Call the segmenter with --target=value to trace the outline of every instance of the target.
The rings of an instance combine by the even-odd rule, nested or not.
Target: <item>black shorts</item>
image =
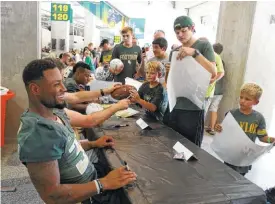
[[[171,113],[168,107],[165,113],[163,121],[164,123],[165,124],[182,135],[195,144],[200,147],[202,142],[204,129],[204,110],[188,110],[174,109]]]

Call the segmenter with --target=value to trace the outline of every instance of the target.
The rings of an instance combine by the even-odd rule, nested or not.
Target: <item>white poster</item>
[[[96,80],[92,80],[88,85],[90,86],[90,90],[93,91],[94,91],[98,90],[112,87],[115,84],[122,84],[119,82],[112,82],[106,81]]]
[[[229,111],[227,115],[222,123],[222,127],[223,129],[221,133],[217,133],[211,145],[211,147],[222,160],[230,164],[237,166],[249,166],[265,153],[271,150],[273,146],[273,144],[266,146],[261,146],[256,144],[252,141],[249,138],[241,128],[230,112]]]
[[[141,87],[142,83],[134,79],[127,77],[125,79],[125,84],[128,85],[134,86],[138,91],[140,87]]]
[[[211,75],[208,71],[204,68],[192,57],[188,56],[181,60],[176,59],[178,52],[173,52],[167,84],[168,99],[169,103],[170,110],[171,112],[176,104],[177,97],[185,97],[192,101],[196,105],[201,109],[203,108],[206,92],[210,83]]]

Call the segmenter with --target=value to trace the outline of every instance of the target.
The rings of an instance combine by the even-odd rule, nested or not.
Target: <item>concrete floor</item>
[[[25,166],[20,163],[17,152],[17,144],[6,144],[1,150],[1,186],[16,186],[17,189],[16,192],[2,192],[1,199],[1,204],[39,204],[44,202],[40,198],[31,182],[26,169]],[[275,166],[275,148],[269,153],[268,153],[261,158],[254,164],[252,170],[245,176],[250,180],[265,190],[266,188],[274,187],[275,183],[275,176],[274,172]],[[202,148],[204,149],[212,155],[218,158],[216,154],[211,149],[210,145],[213,139],[213,136],[205,135],[203,141]]]

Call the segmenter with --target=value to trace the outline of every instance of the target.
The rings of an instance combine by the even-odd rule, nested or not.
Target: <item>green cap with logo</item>
[[[194,24],[191,18],[187,16],[180,16],[176,18],[174,22],[174,30],[177,28],[181,28],[193,26]]]

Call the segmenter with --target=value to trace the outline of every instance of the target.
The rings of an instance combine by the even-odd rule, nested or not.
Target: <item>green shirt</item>
[[[114,47],[112,55],[112,59],[116,59],[115,58],[119,59],[123,62],[124,66],[124,68],[120,74],[114,76],[114,81],[116,82],[120,82],[124,84],[125,84],[125,78],[128,77],[133,78],[135,73],[136,73],[136,68],[137,62],[140,63],[141,63],[141,50],[139,46],[133,46],[129,48],[121,44],[119,44]]]
[[[69,119],[63,110],[54,109],[54,114],[60,118],[63,121],[64,125],[45,118],[35,113],[27,111],[22,114],[21,118],[21,122],[17,137],[18,137],[18,144],[19,158],[24,164],[32,162],[44,162],[57,160],[60,174],[60,183],[63,184],[86,183],[97,178],[97,173],[93,165],[89,160],[88,157],[83,149],[76,139],[75,134],[70,124]]]
[[[215,66],[217,74],[218,73],[224,73],[224,70],[221,58],[218,54],[214,52],[215,56],[215,60],[216,66]],[[213,83],[209,85],[208,90],[207,88],[206,98],[213,97],[214,95],[215,90],[216,86],[216,81],[214,82]]]
[[[191,47],[198,50],[205,58],[211,62],[215,62],[215,60],[214,51],[212,46],[208,41],[198,40],[191,46]],[[200,110],[200,108],[198,107],[191,101],[187,98],[183,97],[178,97],[177,100],[176,104],[175,109],[188,110]],[[170,56],[170,60],[171,62],[172,54],[175,51],[177,51],[181,48],[179,47],[174,50],[171,51]],[[197,76],[192,76],[195,77]]]
[[[224,68],[223,63],[221,58],[220,55],[219,56],[216,52],[215,54],[215,60],[217,68],[217,73],[221,72],[222,73],[226,72],[224,70]],[[216,82],[214,95],[222,95],[223,93],[223,78],[220,79],[220,80]]]
[[[253,110],[251,114],[247,115],[243,114],[239,109],[235,109],[230,111],[230,112],[238,123],[247,136],[254,142],[255,142],[256,138],[261,138],[268,135],[266,130],[266,126],[265,119],[262,114],[254,110]],[[240,167],[229,164],[226,164],[235,170],[240,173],[247,173],[251,168],[251,166]]]

